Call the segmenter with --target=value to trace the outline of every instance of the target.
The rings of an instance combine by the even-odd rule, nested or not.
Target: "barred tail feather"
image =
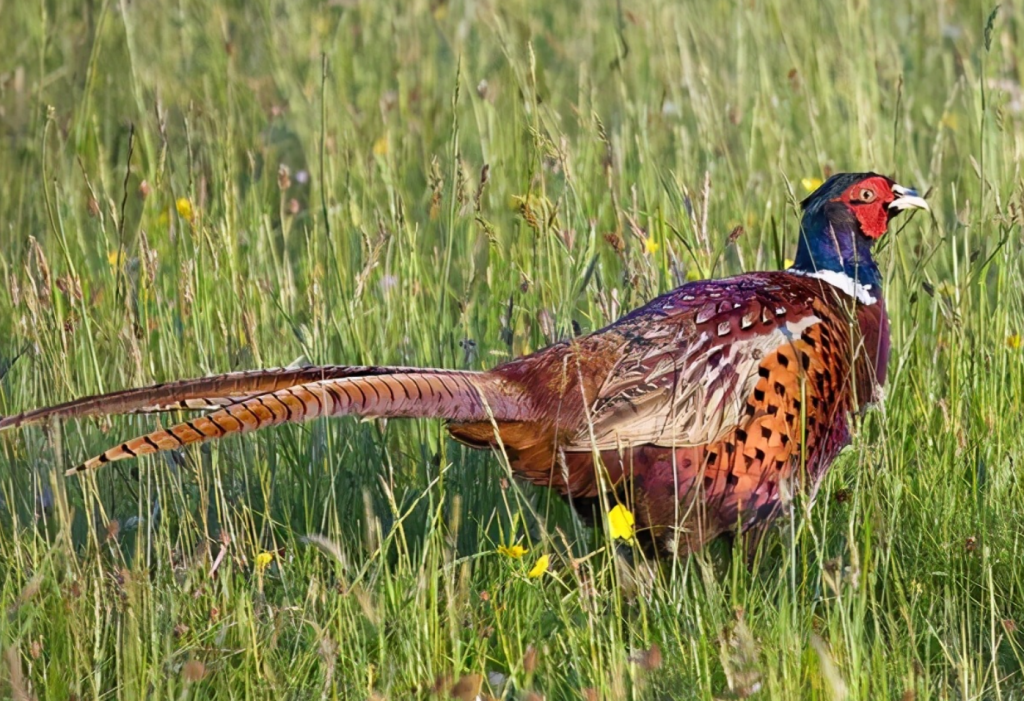
[[[277,390],[243,400],[189,421],[130,440],[103,453],[68,471],[68,475],[97,468],[105,463],[178,448],[186,445],[253,431],[284,423],[296,423],[324,416],[356,415],[370,417],[442,418],[457,421],[526,421],[537,417],[522,389],[489,373],[411,370],[382,375],[319,380]]]
[[[223,407],[258,395],[309,382],[347,377],[380,375],[395,372],[416,372],[416,368],[341,366],[312,366],[299,368],[284,368],[236,372],[202,378],[172,382],[88,397],[7,417],[0,416],[0,430],[58,418],[161,412],[179,410],[199,410]]]
[[[183,399],[156,403],[133,409],[125,413],[136,414],[146,414],[165,413],[177,411],[199,412],[215,410],[241,402],[264,393],[264,391],[244,394],[237,396],[196,398]]]

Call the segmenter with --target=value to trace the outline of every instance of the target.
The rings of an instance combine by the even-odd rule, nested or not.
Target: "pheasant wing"
[[[613,450],[645,444],[670,447],[698,446],[713,443],[742,423],[748,402],[761,376],[763,359],[800,336],[810,327],[821,322],[814,305],[815,296],[802,285],[793,290],[769,273],[688,285],[647,305],[610,328],[627,338],[620,360],[606,378],[591,409],[590,425],[581,430],[569,450]]]

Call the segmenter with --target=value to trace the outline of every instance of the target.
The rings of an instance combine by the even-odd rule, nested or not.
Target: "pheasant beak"
[[[920,209],[929,210],[929,206],[923,197],[919,196],[915,190],[894,183],[891,189],[898,197],[889,204],[888,208],[896,213],[908,209]]]

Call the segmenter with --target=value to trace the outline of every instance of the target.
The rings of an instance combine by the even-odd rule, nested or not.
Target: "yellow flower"
[[[653,237],[647,237],[644,241],[644,245],[645,251],[649,254],[656,254],[660,247],[660,244],[655,241]]]
[[[1010,335],[1006,339],[1006,345],[1010,348],[1014,350],[1019,350],[1022,345],[1022,337],[1020,333]]]
[[[620,504],[609,510],[608,517],[609,530],[613,539],[622,539],[629,543],[633,542],[635,518],[631,511],[624,506]]]
[[[697,281],[701,279],[701,275],[698,269],[694,267],[687,270],[686,275],[686,281],[689,282]]]
[[[956,114],[946,113],[941,117],[940,124],[951,131],[957,131],[958,127],[958,119]]]
[[[124,261],[124,255],[120,249],[116,249],[109,252],[107,258],[109,263],[113,268],[117,269],[121,267]]]
[[[270,564],[273,560],[274,556],[272,552],[263,551],[258,554],[255,559],[255,568],[258,573],[262,573]]]
[[[518,544],[515,544],[510,546],[506,546],[502,545],[497,547],[497,552],[512,559],[521,559],[528,551],[527,549]]]
[[[385,135],[376,140],[373,145],[372,148],[373,153],[378,156],[386,156],[389,150],[389,145],[387,136]]]
[[[823,183],[822,179],[815,177],[806,177],[801,180],[802,185],[808,193],[812,192],[818,189]]]
[[[179,215],[185,220],[192,221],[194,214],[193,208],[191,202],[186,197],[181,197],[175,202],[176,209]]]
[[[528,578],[538,578],[545,574],[548,569],[549,563],[549,556],[545,554],[538,558],[532,569],[528,573]]]
[[[783,263],[783,268],[788,268],[792,267],[795,263],[796,262],[792,259],[786,258]]]

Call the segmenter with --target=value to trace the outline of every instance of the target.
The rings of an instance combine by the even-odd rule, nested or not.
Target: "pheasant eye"
[[[859,202],[868,203],[872,202],[875,198],[875,194],[873,190],[866,188],[859,190],[858,198]]]

